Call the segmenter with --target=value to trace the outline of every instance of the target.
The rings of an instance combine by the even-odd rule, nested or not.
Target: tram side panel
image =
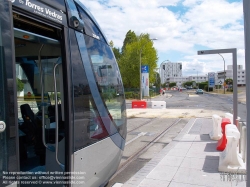
[[[76,38],[77,31],[70,30],[71,56],[74,93],[74,161],[74,172],[80,171],[85,173],[85,186],[98,186],[106,183],[118,168],[122,155],[122,146],[117,146],[117,145],[114,139],[117,139],[117,134],[119,134],[119,139],[123,139],[116,128],[114,124],[117,120],[117,125],[123,126],[120,119],[122,116],[120,98],[117,103],[117,98],[110,98],[110,102],[107,98],[106,104],[102,95],[105,90],[104,85],[99,89],[95,89],[95,87],[99,87],[98,82],[94,76],[95,71],[87,72],[94,74],[92,76],[87,77],[86,69],[84,67],[90,59],[87,58],[91,56],[87,51],[87,46],[83,37],[81,38],[83,46],[78,47],[80,45]],[[96,51],[100,51],[103,53],[105,52],[97,48]],[[96,104],[96,100],[101,102],[97,103]],[[99,105],[102,105],[101,110]],[[97,91],[99,93],[93,93]],[[95,98],[99,96],[99,99]],[[101,41],[96,41],[97,43]]]

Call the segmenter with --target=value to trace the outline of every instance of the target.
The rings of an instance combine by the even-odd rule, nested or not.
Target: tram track
[[[127,134],[128,134],[140,128],[141,127],[142,127],[158,119],[159,118],[160,118],[166,114],[162,114],[162,115],[152,118],[151,119],[146,121],[140,125],[136,127],[135,128],[128,131],[127,130]]]
[[[146,151],[160,139],[169,131],[182,120],[180,119],[176,119],[172,124],[167,127],[160,133],[145,145],[139,149],[129,157],[119,166],[117,171],[112,177],[110,180],[111,181],[119,174],[124,170],[135,160],[142,154]],[[138,128],[148,124],[158,118],[154,118],[145,122],[139,126],[130,131],[131,132]]]

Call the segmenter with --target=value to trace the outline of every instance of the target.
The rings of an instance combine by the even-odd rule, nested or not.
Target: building
[[[182,77],[182,63],[178,62],[171,62],[167,61],[169,62],[161,63],[160,68],[160,72],[161,84],[165,83],[166,81],[167,83],[167,79],[171,77]]]
[[[208,81],[208,75],[198,75],[192,76],[182,77],[182,63],[177,63],[167,62],[161,64],[160,69],[161,84],[166,83],[167,85],[170,83],[175,82],[177,86],[181,86],[184,82],[193,81],[197,83],[205,82]],[[237,82],[238,86],[244,86],[246,85],[245,74],[245,70],[244,70],[242,65],[238,65],[237,68]],[[222,71],[218,71],[215,75],[215,85],[223,85],[224,81],[224,70]],[[233,65],[228,65],[226,70],[225,71],[225,80],[228,79],[233,79]]]
[[[208,80],[208,76],[206,75],[199,75],[195,76],[190,76],[188,77],[188,81],[195,81],[196,83],[205,82]]]
[[[189,81],[188,78],[189,77],[168,77],[166,81],[164,81],[168,84],[167,85],[170,83],[175,82],[177,86],[181,86],[182,84],[183,83]]]
[[[245,78],[246,78],[245,74],[245,70],[244,70],[242,65],[237,65],[237,85],[240,86],[244,86],[246,85],[246,81]],[[219,71],[216,73],[215,80],[215,84],[218,85],[222,85],[224,81],[224,71]],[[227,68],[227,70],[225,70],[225,80],[228,79],[233,79],[233,65],[228,65]]]
[[[175,82],[177,86],[182,86],[182,84],[186,82],[193,81],[197,83],[199,83],[207,81],[208,79],[207,75],[197,75],[199,76],[194,76],[178,77],[168,77],[165,82],[168,84],[174,82]]]

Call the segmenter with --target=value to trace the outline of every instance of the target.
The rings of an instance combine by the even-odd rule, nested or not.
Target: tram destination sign
[[[61,24],[65,25],[67,24],[66,19],[66,15],[62,12],[58,10],[52,8],[38,1],[30,0],[10,0],[14,6],[16,6],[27,11],[45,18],[58,23]]]

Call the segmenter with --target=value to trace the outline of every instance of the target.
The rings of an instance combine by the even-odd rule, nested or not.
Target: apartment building
[[[166,80],[171,77],[182,77],[182,63],[178,62],[171,62],[167,61],[169,62],[161,63],[160,67],[160,71],[161,83],[162,84],[168,81]]]

